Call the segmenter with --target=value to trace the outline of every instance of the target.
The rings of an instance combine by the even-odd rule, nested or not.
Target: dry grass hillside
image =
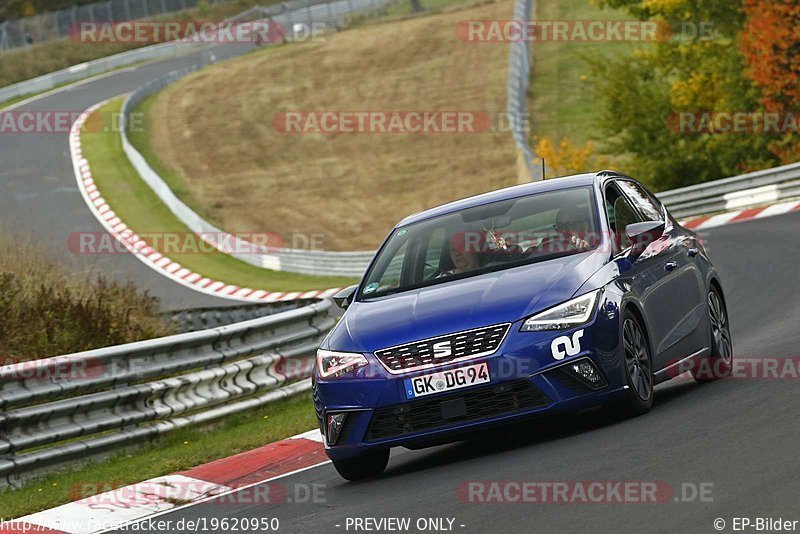
[[[507,45],[465,43],[455,34],[458,22],[468,19],[511,19],[513,3],[505,0],[435,15],[365,25],[330,36],[325,43],[294,44],[266,50],[208,68],[163,91],[148,108],[151,151],[169,169],[196,209],[232,232],[273,231],[288,236],[294,233],[324,234],[324,249],[374,249],[392,225],[403,216],[444,202],[515,183],[515,151],[509,132],[470,134],[288,134],[278,132],[272,123],[277,112],[292,111],[480,110],[494,114],[504,110],[508,51]]]

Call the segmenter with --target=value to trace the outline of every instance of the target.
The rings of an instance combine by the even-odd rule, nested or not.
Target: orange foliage
[[[537,142],[534,150],[537,156],[545,159],[546,164],[556,176],[560,176],[583,172],[588,172],[604,166],[606,160],[601,156],[597,155],[594,143],[589,141],[582,146],[578,145],[566,138],[557,143],[547,137],[543,137]]]
[[[786,111],[788,106],[794,106],[796,101],[800,100],[800,3],[794,0],[745,0],[744,7],[748,17],[742,36],[742,51],[749,66],[752,78],[762,90],[763,96],[762,102],[769,111]]]
[[[800,3],[796,0],[744,0],[744,9],[747,15],[747,20],[742,32],[741,49],[749,68],[749,75],[761,90],[762,94],[761,103],[768,111],[782,113],[797,113],[797,107],[800,100]],[[800,160],[800,142],[795,135],[789,134],[771,147],[773,152],[785,162]]]

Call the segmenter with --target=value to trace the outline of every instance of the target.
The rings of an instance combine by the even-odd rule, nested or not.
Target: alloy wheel
[[[625,360],[627,370],[631,385],[641,400],[647,401],[651,397],[653,389],[651,366],[646,340],[641,328],[635,320],[629,318],[624,321],[623,332],[623,337]]]
[[[732,344],[727,314],[719,296],[716,291],[711,291],[708,296],[709,314],[713,337],[721,359],[726,366],[730,364],[732,360]]]

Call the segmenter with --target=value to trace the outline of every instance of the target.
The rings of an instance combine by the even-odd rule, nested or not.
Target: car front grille
[[[367,433],[367,441],[373,441],[391,438],[468,421],[476,421],[487,418],[546,406],[551,403],[550,399],[526,378],[501,384],[478,387],[468,391],[376,409]]]
[[[400,373],[431,366],[445,364],[453,361],[479,357],[494,353],[499,347],[510,327],[510,324],[500,324],[418,341],[376,351],[375,355],[391,373]]]

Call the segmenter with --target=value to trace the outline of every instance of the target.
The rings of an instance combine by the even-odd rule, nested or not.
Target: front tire
[[[622,334],[625,375],[628,387],[625,392],[625,399],[623,403],[624,411],[631,416],[637,416],[646,413],[651,409],[653,402],[653,392],[654,382],[649,344],[643,327],[638,319],[629,309],[623,316],[623,330]]]
[[[351,481],[355,481],[379,476],[385,469],[388,464],[390,453],[390,449],[384,449],[367,453],[357,457],[339,460],[333,460],[334,467],[340,475],[347,480]]]
[[[691,369],[692,375],[696,381],[701,383],[713,381],[729,376],[733,366],[733,347],[728,316],[726,306],[718,289],[712,286],[707,298],[711,337],[711,351],[709,357],[701,361]]]

